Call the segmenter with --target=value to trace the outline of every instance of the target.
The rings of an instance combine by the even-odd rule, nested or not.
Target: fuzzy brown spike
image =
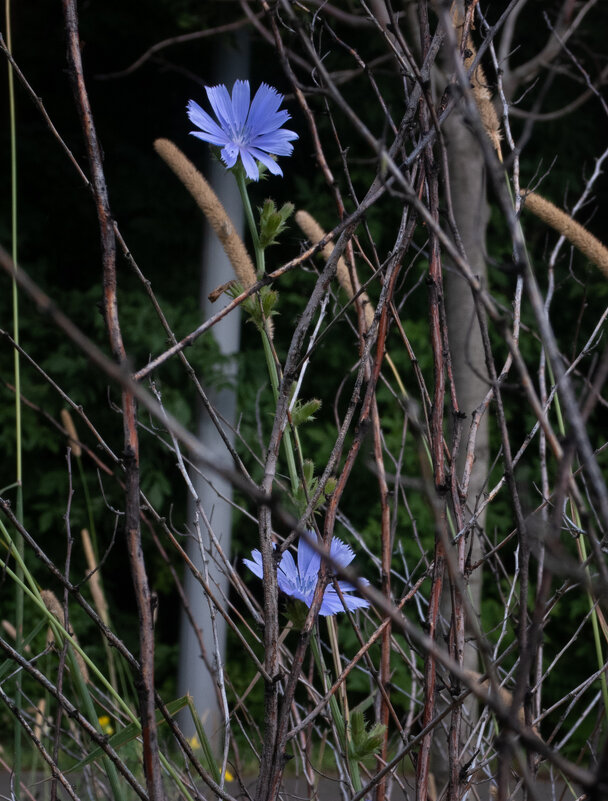
[[[37,740],[41,740],[44,724],[46,709],[46,699],[41,697],[35,709],[34,732],[34,736]]]
[[[75,425],[69,411],[66,409],[62,409],[60,414],[63,425],[68,435],[69,444],[73,455],[77,458],[81,458],[82,450],[78,437]]]
[[[563,236],[580,251],[608,277],[608,249],[594,236],[570,216],[543,197],[534,192],[528,192],[524,197],[524,208],[530,211]]]
[[[219,239],[230,261],[238,280],[245,290],[256,283],[256,274],[253,264],[241,239],[235,229],[222,204],[213,190],[205,179],[188,158],[181,152],[177,146],[167,139],[159,139],[154,142],[154,148],[182,182],[203,212]]]
[[[63,626],[64,624],[64,613],[63,608],[59,601],[53,592],[49,590],[42,590],[40,594],[43,602],[48,610],[58,621]],[[76,648],[71,648],[72,652],[84,681],[89,682],[89,675],[87,667],[80,653]],[[78,642],[75,633],[70,632],[72,641],[77,644]],[[54,639],[52,632],[51,628],[51,639]]]
[[[100,576],[90,536],[87,529],[82,529],[81,536],[86,560],[89,572],[89,585],[94,603],[100,617],[105,625],[109,627],[109,616],[108,607],[103,590],[101,585]]]
[[[295,213],[295,221],[312,244],[316,244],[322,240],[326,235],[322,228],[310,214],[303,209]],[[340,257],[337,264],[336,273],[339,282],[349,298],[353,298],[358,288],[353,286],[350,272],[344,259]],[[367,330],[371,328],[374,316],[374,309],[366,292],[361,292],[358,297],[363,305]],[[322,250],[323,256],[328,260],[333,250],[333,244],[326,244]]]
[[[500,124],[493,102],[492,97],[482,65],[478,64],[470,76],[471,88],[479,113],[482,124],[492,144],[498,155],[502,160],[500,143],[501,139]],[[477,54],[469,31],[467,37],[464,52],[464,65],[467,71],[470,71]],[[453,13],[453,20],[455,29],[460,32],[461,39],[464,32],[464,22],[458,9]]]

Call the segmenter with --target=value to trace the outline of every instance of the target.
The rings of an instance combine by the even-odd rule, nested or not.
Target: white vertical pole
[[[191,695],[208,736],[214,746],[219,747],[223,719],[217,692],[217,649],[214,642],[210,607],[199,583],[186,570],[184,586],[189,606],[197,626],[202,633],[206,654],[212,669],[210,673],[202,658],[199,641],[186,614],[182,610],[178,683],[178,698],[187,693]],[[234,439],[230,429],[236,418],[235,364],[230,364],[230,356],[238,353],[240,338],[240,312],[236,309],[213,329],[220,352],[227,358],[226,377],[231,385],[219,390],[204,384],[204,375],[200,377],[212,405],[226,422],[225,431],[230,441]],[[192,479],[203,509],[226,556],[230,559],[231,529],[231,508],[229,502],[232,497],[232,488],[229,482],[215,474],[210,475],[203,470],[212,481],[213,487],[194,471]],[[235,276],[221,245],[209,225],[205,222],[201,270],[200,295],[203,318],[207,320],[217,309],[208,300],[209,293]],[[221,43],[216,49],[217,70],[213,80],[204,83],[225,83],[231,91],[234,80],[247,77],[249,65],[248,33],[237,36],[235,44],[230,47]],[[205,174],[225,208],[237,231],[242,235],[244,228],[244,212],[234,177],[220,162],[210,158]],[[198,436],[216,464],[232,469],[233,465],[225,446],[207,412],[201,407],[198,424]],[[214,558],[214,550],[203,522],[199,520],[199,528],[207,557],[207,569],[211,586],[217,589],[216,596],[229,593],[227,579]],[[220,657],[224,662],[226,637],[225,622],[220,614],[214,614]],[[202,574],[203,566],[199,543],[193,539],[188,544],[188,555]],[[195,732],[189,715],[182,718],[183,730],[189,738]],[[193,531],[197,505],[191,500],[188,511],[189,528]]]

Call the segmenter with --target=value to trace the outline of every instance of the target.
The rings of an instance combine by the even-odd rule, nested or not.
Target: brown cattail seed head
[[[70,446],[73,454],[76,458],[80,458],[82,453],[82,449],[79,443],[77,432],[72,418],[70,412],[66,409],[61,409],[61,417],[62,423],[67,433]]]
[[[528,192],[524,197],[524,208],[530,211],[566,238],[608,277],[608,249],[595,237],[571,217],[546,199],[534,192]]]
[[[247,251],[218,197],[202,175],[180,150],[168,139],[157,139],[154,144],[156,150],[185,186],[203,212],[219,239],[231,263],[237,277],[244,289],[250,288],[257,280],[255,270]]]

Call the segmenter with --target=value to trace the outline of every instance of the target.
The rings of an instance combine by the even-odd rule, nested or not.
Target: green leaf
[[[263,320],[269,318],[275,314],[274,308],[278,300],[278,292],[265,285],[256,295],[252,295],[242,303],[242,307],[249,316],[251,322],[253,322],[260,331],[264,330]]]
[[[264,249],[269,246],[278,242],[277,238],[286,227],[286,221],[292,214],[295,206],[291,203],[286,203],[277,211],[274,201],[270,199],[266,199],[263,207],[259,209],[260,215],[260,246]]]
[[[297,401],[291,412],[291,418],[293,426],[297,427],[307,422],[315,420],[314,414],[320,409],[322,403],[320,399],[313,399],[305,402],[301,401]]]
[[[214,779],[218,785],[221,779],[220,773],[212,751],[211,745],[203,728],[202,723],[197,713],[191,696],[186,696],[188,705],[197,733],[204,757],[203,764]]]
[[[354,709],[350,718],[349,756],[358,761],[374,755],[380,748],[383,742],[386,726],[383,724],[374,724],[368,730],[362,709]]]
[[[108,743],[115,750],[138,737],[141,733],[141,726],[139,721],[134,721],[123,728],[115,734],[108,738]],[[105,755],[103,748],[99,746],[91,751],[88,756],[71,767],[65,772],[70,772],[75,770],[79,770],[101,757]],[[172,717],[191,702],[190,696],[186,695],[169,703],[165,706]],[[157,710],[155,714],[157,726],[166,722],[161,710]]]

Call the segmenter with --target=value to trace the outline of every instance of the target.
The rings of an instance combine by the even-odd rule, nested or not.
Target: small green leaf
[[[285,203],[278,211],[273,200],[267,199],[264,203],[263,207],[259,209],[260,215],[260,234],[259,239],[261,248],[265,248],[278,242],[277,238],[285,228],[287,219],[291,216],[294,210],[294,205],[291,203]]]
[[[314,461],[307,459],[303,463],[303,475],[307,486],[311,485],[314,475]]]
[[[242,307],[249,316],[249,320],[254,323],[260,331],[264,331],[264,319],[267,319],[276,314],[274,308],[278,301],[278,292],[265,285],[257,294],[249,297],[242,303]]]
[[[326,499],[330,497],[336,489],[337,483],[337,479],[334,477],[329,477],[325,484],[324,488],[323,493]]]
[[[278,300],[278,292],[266,286],[261,288],[260,294],[264,316],[267,318],[274,314],[274,307]]]
[[[358,761],[374,755],[380,748],[383,742],[386,728],[385,724],[374,724],[368,730],[363,713],[360,709],[356,709],[351,712],[350,723],[349,756]]]
[[[320,409],[322,402],[316,398],[305,402],[301,401],[297,401],[291,412],[292,426],[297,427],[307,422],[314,420],[315,413]]]

